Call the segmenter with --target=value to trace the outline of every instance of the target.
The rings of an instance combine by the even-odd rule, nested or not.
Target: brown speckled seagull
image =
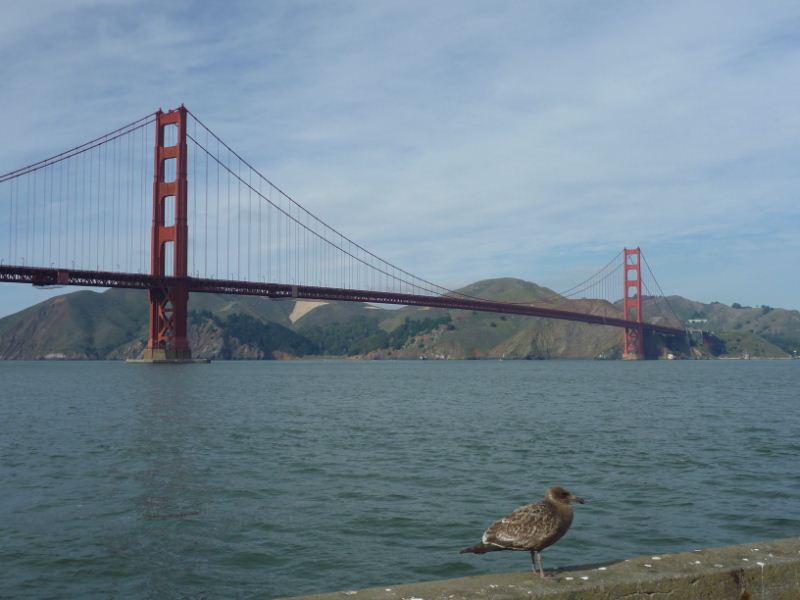
[[[483,554],[489,552],[505,550],[530,551],[534,573],[538,567],[540,577],[545,578],[540,552],[560,539],[568,530],[574,518],[570,502],[585,503],[584,499],[576,496],[562,487],[552,487],[546,490],[544,501],[519,507],[506,517],[492,523],[483,534],[482,542],[474,546],[463,549],[460,553],[468,553]]]

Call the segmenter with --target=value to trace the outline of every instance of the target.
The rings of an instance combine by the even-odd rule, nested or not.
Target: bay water
[[[585,498],[566,537],[543,553],[545,569],[800,535],[800,361],[409,361],[405,362],[289,361],[150,366],[108,362],[0,362],[0,598],[271,598],[531,568],[528,554],[459,555],[457,550],[477,542],[487,524],[521,504],[540,500],[546,487],[560,484]]]

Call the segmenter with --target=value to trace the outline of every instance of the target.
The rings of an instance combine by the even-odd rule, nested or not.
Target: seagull
[[[514,510],[510,515],[494,522],[484,532],[481,543],[461,550],[461,554],[466,553],[483,554],[489,552],[505,550],[530,551],[534,572],[538,568],[540,577],[545,578],[540,552],[557,541],[568,531],[573,519],[573,513],[570,502],[584,504],[585,500],[571,493],[561,486],[547,488],[543,501],[522,506]]]

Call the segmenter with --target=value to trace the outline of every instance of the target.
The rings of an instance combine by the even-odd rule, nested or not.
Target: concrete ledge
[[[530,572],[495,574],[448,580],[399,585],[389,585],[361,590],[302,597],[308,600],[533,600],[665,600],[798,600],[800,596],[800,538],[785,539],[659,556],[650,555],[612,563],[549,572],[550,578],[542,581]]]

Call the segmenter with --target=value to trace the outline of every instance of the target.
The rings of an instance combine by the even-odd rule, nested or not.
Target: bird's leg
[[[535,552],[535,561],[538,565],[539,573],[540,577],[544,579],[545,575],[543,569],[543,565],[541,556],[540,552]]]
[[[542,561],[540,552],[535,550],[531,550],[532,565],[532,569],[535,574],[537,573],[537,566],[539,576],[544,579],[545,575],[542,566]]]

